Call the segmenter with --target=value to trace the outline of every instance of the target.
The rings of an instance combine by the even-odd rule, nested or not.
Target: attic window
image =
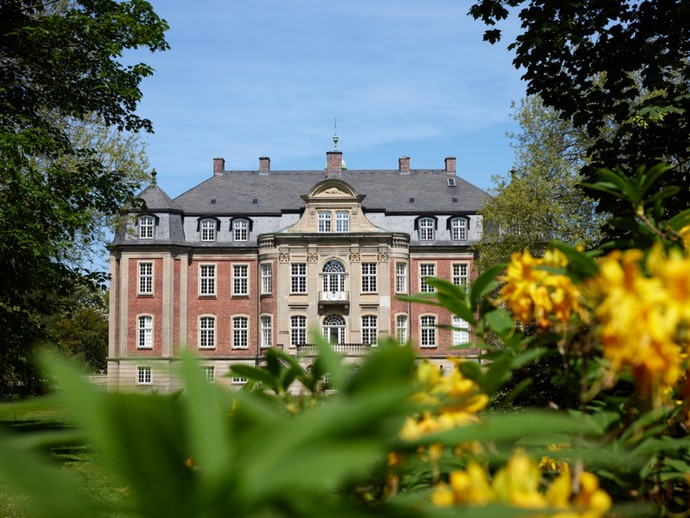
[[[216,199],[211,199],[211,204],[216,204]]]
[[[457,203],[458,202],[458,198],[456,197],[452,197],[452,201],[453,203]]]
[[[449,187],[454,187],[456,186],[456,182],[455,178],[447,178],[447,183]]]
[[[409,200],[410,203],[414,203],[415,199],[414,197],[410,197]]]
[[[252,201],[253,204],[257,204],[258,203],[258,199],[257,198],[253,198]]]

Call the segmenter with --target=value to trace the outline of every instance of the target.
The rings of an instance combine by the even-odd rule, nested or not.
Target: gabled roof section
[[[156,183],[152,183],[137,196],[145,202],[146,206],[146,210],[151,212],[160,211],[169,212],[174,211],[178,212],[182,210]]]

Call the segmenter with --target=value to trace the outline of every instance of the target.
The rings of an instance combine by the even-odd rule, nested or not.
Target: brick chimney
[[[450,174],[456,174],[456,157],[446,157],[445,160],[445,172],[449,173]]]
[[[224,158],[214,158],[213,161],[213,172],[214,176],[220,175],[224,172],[225,168],[225,162]]]
[[[259,160],[259,172],[262,173],[269,172],[270,170],[270,158],[268,157],[260,157]]]
[[[399,158],[399,171],[402,173],[409,173],[410,171],[410,158],[406,156],[403,156]]]
[[[337,174],[341,176],[342,170],[342,151],[329,151],[326,153],[327,157],[327,175]]]

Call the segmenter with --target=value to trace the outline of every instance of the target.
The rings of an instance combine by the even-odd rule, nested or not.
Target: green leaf
[[[599,267],[592,256],[562,242],[554,241],[550,245],[564,254],[568,260],[567,270],[574,275],[576,280],[580,281],[593,276],[599,271]]]
[[[513,328],[513,320],[510,314],[502,308],[496,307],[485,313],[483,316],[489,328],[500,336],[506,336]]]
[[[505,269],[507,265],[505,264],[499,264],[485,270],[478,278],[473,281],[470,291],[470,302],[472,309],[477,310],[480,299],[482,298],[498,287],[500,283],[497,278]]]

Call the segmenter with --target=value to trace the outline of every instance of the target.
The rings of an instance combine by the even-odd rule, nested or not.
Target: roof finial
[[[333,138],[334,146],[334,151],[337,151],[337,145],[339,138],[338,140],[337,131],[337,119],[334,119],[334,134]]]
[[[156,185],[156,177],[158,173],[157,172],[155,168],[154,167],[151,173],[152,181],[153,186],[154,185]]]

